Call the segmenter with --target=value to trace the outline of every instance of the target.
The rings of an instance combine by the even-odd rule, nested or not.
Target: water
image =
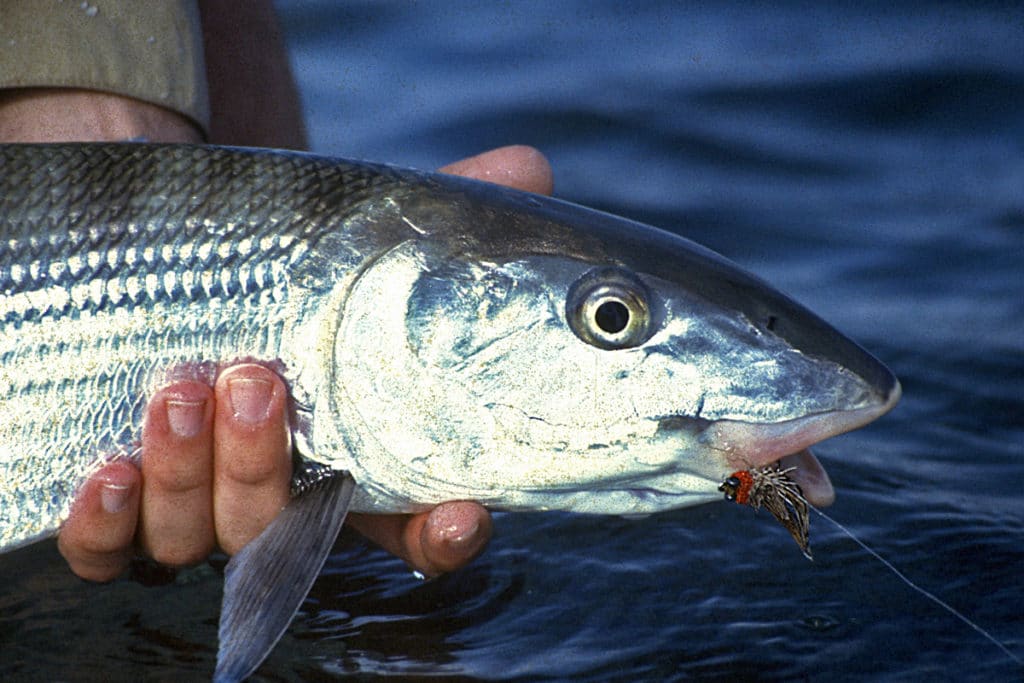
[[[516,142],[543,148],[556,168],[557,195],[673,229],[730,256],[793,295],[869,348],[901,377],[906,397],[893,413],[867,428],[816,448],[836,487],[839,500],[828,512],[920,583],[1024,656],[1024,495],[1024,13],[1007,4],[791,4],[769,11],[738,2],[705,6],[679,3],[347,3],[292,0],[281,5],[317,151],[430,168],[493,146]],[[812,515],[812,564],[768,515],[722,503],[632,521],[557,514],[498,515],[495,539],[486,554],[467,569],[432,582],[419,582],[397,561],[345,533],[298,620],[260,673],[261,680],[399,679],[490,680],[1018,680],[1023,672],[975,632],[907,587],[837,530]],[[0,558],[0,678],[7,680],[184,680],[208,676],[213,667],[220,578],[206,565],[166,585],[87,585],[72,577],[50,543]]]

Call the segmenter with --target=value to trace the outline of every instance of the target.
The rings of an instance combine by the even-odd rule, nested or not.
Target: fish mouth
[[[818,507],[827,507],[835,501],[835,492],[827,472],[818,460],[809,449],[804,449],[796,453],[784,457],[776,461],[782,469],[794,468],[787,476],[799,486],[804,497],[808,502]]]
[[[898,382],[884,399],[869,406],[848,410],[830,411],[772,424],[762,424],[729,420],[716,421],[707,429],[706,434],[715,449],[725,451],[725,461],[732,471],[759,468],[776,463],[783,468],[795,468],[788,476],[801,487],[804,496],[809,503],[819,507],[827,506],[834,502],[835,492],[825,469],[808,448],[826,439],[864,426],[891,410],[899,400],[901,392]]]

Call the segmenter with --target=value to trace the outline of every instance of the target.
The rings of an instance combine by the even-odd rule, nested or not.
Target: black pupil
[[[629,310],[621,301],[607,301],[599,305],[595,313],[595,322],[602,331],[609,334],[617,334],[626,328],[629,322]]]

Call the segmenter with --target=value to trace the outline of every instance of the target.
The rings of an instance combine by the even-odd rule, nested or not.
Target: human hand
[[[267,368],[247,363],[225,370],[212,388],[197,380],[176,381],[157,392],[148,404],[142,438],[142,472],[123,460],[106,465],[85,483],[59,536],[59,548],[74,572],[86,580],[107,581],[120,575],[137,552],[172,567],[198,563],[217,547],[232,555],[262,531],[287,502],[291,470],[291,454],[287,428],[287,391],[281,379]],[[478,555],[491,537],[492,522],[485,508],[472,502],[450,502],[416,515],[351,515],[348,521],[353,527],[424,574],[434,575],[461,567]],[[551,169],[542,155],[529,147],[505,147],[451,164],[440,171],[546,194],[552,193]]]

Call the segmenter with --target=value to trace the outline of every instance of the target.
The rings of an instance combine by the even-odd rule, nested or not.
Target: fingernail
[[[101,490],[101,503],[103,510],[107,513],[112,514],[120,512],[125,509],[131,494],[131,488],[130,486],[108,482],[103,482]]]
[[[266,419],[269,415],[273,384],[268,380],[256,378],[235,378],[228,380],[228,388],[234,416],[243,422],[250,424],[256,424]]]
[[[467,525],[467,516],[462,514],[460,510],[447,506],[440,506],[433,511],[430,519],[435,532],[442,542],[453,548],[467,547],[478,542],[479,523],[475,518]]]
[[[190,438],[199,434],[204,423],[205,401],[189,401],[173,399],[169,399],[165,401],[168,423],[172,432],[182,438]]]

